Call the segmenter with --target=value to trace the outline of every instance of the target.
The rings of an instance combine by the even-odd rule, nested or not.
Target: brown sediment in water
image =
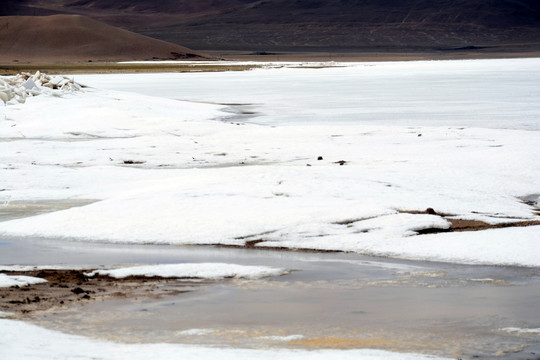
[[[425,351],[429,353],[433,353],[433,348],[441,349],[449,345],[440,341],[421,339],[423,340],[414,339],[404,339],[377,337],[368,338],[340,337],[318,337],[292,340],[286,343],[289,346],[295,348],[330,349],[375,349],[391,351],[399,351],[409,352],[412,348],[416,352],[420,352]]]
[[[193,281],[155,277],[133,276],[121,279],[98,275],[91,277],[84,274],[90,270],[33,270],[31,271],[2,271],[8,275],[20,275],[37,277],[47,280],[46,283],[24,286],[19,286],[4,288],[0,287],[0,311],[5,312],[18,319],[30,318],[47,312],[65,309],[75,304],[83,304],[95,300],[131,298],[158,298],[168,295],[173,295],[193,291],[195,286],[201,286],[208,283],[208,281]]]

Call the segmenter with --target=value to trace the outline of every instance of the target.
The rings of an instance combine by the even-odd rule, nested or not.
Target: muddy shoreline
[[[113,278],[109,276],[97,275],[90,277],[85,274],[94,269],[76,270],[39,269],[28,271],[1,271],[8,276],[19,275],[30,276],[48,280],[44,283],[25,286],[0,287],[0,312],[9,313],[9,317],[19,319],[28,319],[51,312],[61,311],[77,304],[83,304],[93,301],[102,301],[106,299],[130,299],[147,298],[158,299],[168,295],[176,295],[193,291],[197,288],[213,282],[207,280],[203,281],[196,279],[191,280],[155,277],[133,276],[120,279]]]

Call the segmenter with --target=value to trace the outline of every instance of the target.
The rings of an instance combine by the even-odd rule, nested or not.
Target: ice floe
[[[170,278],[182,278],[211,279],[238,278],[253,279],[271,276],[278,276],[287,274],[291,271],[285,269],[273,268],[265,266],[250,266],[233,264],[215,263],[185,263],[183,264],[147,265],[143,266],[128,267],[109,270],[96,270],[86,274],[87,276],[104,275],[110,276],[116,278],[123,278],[133,276],[157,277]]]

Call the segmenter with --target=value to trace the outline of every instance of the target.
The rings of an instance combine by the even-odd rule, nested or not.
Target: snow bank
[[[122,344],[90,339],[84,337],[65,334],[17,321],[0,319],[0,356],[3,360],[62,359],[75,358],[83,360],[104,360],[129,359],[133,360],[155,358],[162,360],[173,359],[195,360],[218,359],[245,360],[259,359],[263,360],[282,359],[299,360],[303,359],[316,360],[338,359],[343,360],[421,360],[425,359],[442,360],[442,358],[428,355],[395,353],[377,350],[287,350],[261,350],[218,348],[210,348],[197,346],[174,344]]]
[[[278,276],[287,274],[291,271],[285,269],[273,268],[265,266],[246,266],[233,264],[215,263],[189,263],[185,264],[176,264],[154,265],[130,267],[110,270],[98,270],[85,274],[91,277],[97,274],[102,275],[107,275],[116,278],[123,278],[131,276],[161,277],[168,278],[187,278],[210,279],[237,278],[244,278],[251,279],[272,276]]]
[[[540,261],[537,255],[540,250],[540,226],[496,229],[479,231],[433,234],[401,238],[397,236],[384,238],[379,236],[369,235],[363,237],[350,235],[328,236],[313,239],[279,240],[256,244],[260,246],[276,246],[280,247],[340,250],[359,252],[367,255],[384,256],[407,259],[490,265],[510,265],[540,267]]]
[[[67,77],[58,75],[54,76],[43,74],[38,71],[35,74],[23,73],[17,75],[13,77],[0,77],[0,99],[5,103],[7,103],[14,99],[16,101],[20,103],[25,103],[27,97],[36,96],[45,93],[51,95],[55,95],[56,93],[49,90],[57,90],[60,92],[70,92],[79,91],[82,89],[81,85],[74,82],[74,80]]]
[[[47,280],[35,277],[26,276],[18,275],[8,275],[0,273],[0,287],[26,286],[36,284],[43,283],[47,282]]]

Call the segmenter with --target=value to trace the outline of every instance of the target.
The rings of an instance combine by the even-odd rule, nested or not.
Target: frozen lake
[[[192,293],[151,300],[94,302],[79,308],[35,318],[34,322],[45,327],[107,340],[201,344],[227,348],[380,348],[393,351],[429,354],[451,358],[526,359],[539,350],[540,225],[460,232],[449,231],[453,220],[474,221],[493,226],[517,222],[536,224],[540,218],[540,59],[414,62],[277,66],[242,72],[206,73],[76,75],[75,81],[93,87],[77,93],[48,93],[3,107],[0,129],[0,265],[117,265],[220,262],[278,267],[298,270],[278,278],[226,281],[208,285]],[[339,254],[274,251],[263,247],[343,251]],[[2,321],[0,327],[10,334],[27,333],[24,327]],[[253,249],[233,249],[206,245],[249,246]],[[21,357],[17,346],[11,347],[14,358]],[[51,339],[50,354],[57,354]],[[336,359],[346,353],[330,353]],[[78,351],[77,344],[65,351]]]
[[[537,59],[505,60],[502,68],[500,62],[491,60],[366,63],[315,69],[303,68],[262,69],[243,72],[154,74],[76,75],[77,81],[90,86],[183,100],[224,104],[239,104],[238,109],[247,112],[254,112],[258,115],[249,121],[267,125],[360,124],[383,125],[477,127],[540,130],[540,78],[539,63]]]

